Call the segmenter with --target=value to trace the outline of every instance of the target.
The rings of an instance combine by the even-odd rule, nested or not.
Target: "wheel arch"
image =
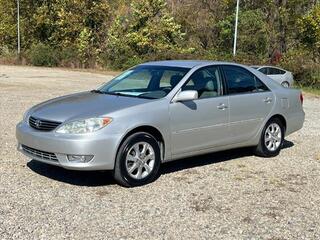
[[[268,121],[270,121],[272,119],[276,118],[280,120],[284,127],[285,132],[287,127],[287,122],[284,116],[280,114],[276,114],[272,116],[271,116]]]
[[[153,126],[149,125],[141,125],[143,126],[138,126],[134,128],[129,131],[123,136],[117,149],[117,155],[119,150],[119,149],[125,140],[131,135],[138,132],[144,132],[149,134],[153,136],[159,144],[161,155],[161,162],[164,158],[165,154],[165,142],[163,136],[163,135],[160,131],[160,130]]]

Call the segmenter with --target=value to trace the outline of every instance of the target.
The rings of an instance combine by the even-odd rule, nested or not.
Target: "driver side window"
[[[218,67],[216,66],[209,66],[211,67],[206,67],[196,71],[191,76],[187,82],[182,88],[182,91],[187,90],[194,90],[198,92],[198,95],[199,99],[208,98],[219,96],[221,95],[222,91],[222,84],[220,72]]]

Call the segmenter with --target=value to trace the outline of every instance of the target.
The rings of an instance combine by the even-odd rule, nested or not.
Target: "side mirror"
[[[178,102],[189,101],[198,99],[198,92],[194,90],[185,90],[187,91],[182,91],[177,94],[173,100],[174,102]]]

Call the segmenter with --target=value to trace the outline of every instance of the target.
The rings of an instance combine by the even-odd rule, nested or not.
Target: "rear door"
[[[229,97],[230,115],[230,125],[231,143],[237,143],[249,140],[251,138],[255,135],[266,117],[268,116],[272,109],[273,104],[275,100],[273,94],[264,83],[260,80],[252,73],[246,69],[238,66],[228,65],[223,65],[223,70],[227,85]]]

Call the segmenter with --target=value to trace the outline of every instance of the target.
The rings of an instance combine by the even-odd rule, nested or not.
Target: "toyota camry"
[[[275,157],[281,149],[286,136],[302,128],[304,120],[303,97],[300,90],[285,88],[262,73],[250,67],[233,63],[204,61],[159,61],[145,63],[129,69],[97,89],[56,98],[39,104],[29,109],[24,115],[23,120],[16,126],[16,135],[18,142],[18,150],[30,158],[38,161],[72,170],[112,170],[115,181],[124,186],[137,186],[151,182],[157,177],[161,163],[192,156],[234,148],[252,147],[257,155],[264,157]]]

